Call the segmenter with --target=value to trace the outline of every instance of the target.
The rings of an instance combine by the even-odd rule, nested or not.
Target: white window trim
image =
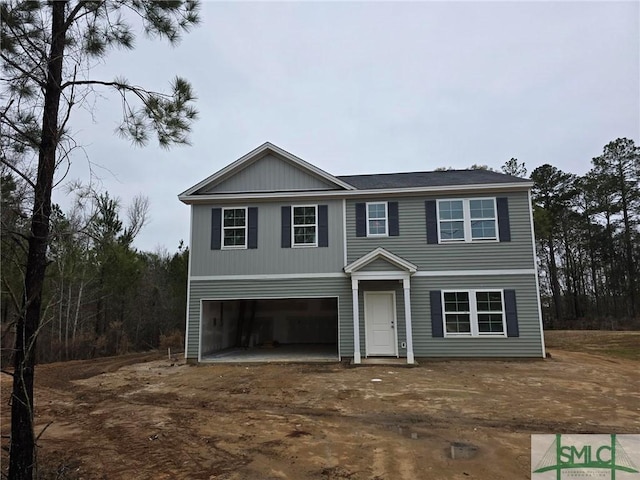
[[[499,234],[497,212],[497,202],[495,197],[481,197],[479,198],[472,198],[466,199],[466,203],[468,208],[469,228],[469,237],[470,241],[479,242],[494,242],[499,241]],[[478,200],[491,200],[493,204],[493,210],[494,214],[493,218],[485,217],[478,218],[472,219],[471,216],[470,202]],[[473,239],[471,229],[471,221],[488,221],[493,220],[494,224],[495,237]],[[466,238],[466,231],[465,236]]]
[[[441,291],[442,318],[444,337],[455,338],[503,338],[507,337],[506,315],[504,289],[480,288],[482,289],[449,289]],[[479,332],[478,320],[477,299],[476,292],[501,292],[502,322],[503,333],[488,332],[486,333]],[[468,293],[469,298],[470,318],[470,333],[463,333],[447,332],[446,321],[445,300],[444,293]]]
[[[468,217],[468,204],[465,208],[465,200],[460,198],[453,198],[449,199],[437,199],[437,208],[436,208],[438,227],[438,239],[439,243],[462,243],[467,242],[471,235],[467,236],[467,225],[466,225]],[[464,237],[463,239],[442,239],[442,230],[441,225],[443,221],[450,222],[451,221],[460,221],[459,219],[453,220],[449,219],[443,220],[440,217],[440,204],[443,202],[457,202],[455,201],[463,202],[463,219],[462,217]]]
[[[498,216],[497,213],[497,203],[495,197],[481,197],[477,198],[462,198],[438,199],[436,208],[438,227],[438,242],[442,244],[471,243],[476,243],[499,242]],[[471,223],[470,202],[476,200],[492,200],[494,208],[494,215],[493,219],[495,227],[496,234],[495,238],[483,238],[473,239],[472,234]],[[464,239],[442,239],[442,235],[440,212],[440,202],[451,202],[453,201],[461,201],[463,204],[463,217]],[[489,218],[480,218],[472,220],[492,220]],[[442,221],[447,222],[451,220],[442,220]],[[453,221],[461,221],[459,220],[452,220]]]
[[[388,206],[388,202],[366,202],[366,233],[367,237],[389,237],[389,221]],[[385,224],[385,232],[381,234],[374,234],[370,233],[370,226],[369,221],[370,223],[369,210],[369,205],[379,205],[383,203],[385,210],[385,218],[384,216]]]
[[[318,246],[318,204],[312,204],[308,205],[291,205],[291,248],[312,248]],[[295,228],[296,226],[294,222],[295,214],[294,215],[295,208],[307,208],[312,206],[315,210],[315,222],[313,226],[315,229],[315,241],[313,244],[309,243],[301,244],[297,244],[295,241]],[[308,227],[312,226],[310,223],[305,225],[297,225],[300,226]]]
[[[226,250],[233,250],[248,249],[248,207],[222,207],[221,226],[221,249]],[[224,238],[225,228],[230,229],[238,229],[242,227],[224,227],[224,213],[228,210],[245,210],[245,226],[244,224],[245,237],[244,235],[245,240],[244,245],[235,245],[225,246],[224,242]]]

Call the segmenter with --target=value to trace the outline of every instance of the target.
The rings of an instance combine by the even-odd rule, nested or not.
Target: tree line
[[[638,277],[638,267],[640,260],[640,150],[630,138],[618,138],[605,146],[601,155],[592,159],[590,171],[581,176],[566,172],[548,164],[536,168],[529,177],[534,183],[532,193],[541,297],[546,328],[586,328],[607,329],[640,328],[640,281]]]
[[[118,200],[108,194],[79,189],[74,192],[74,202],[66,213],[59,205],[53,204],[46,273],[43,286],[43,305],[36,352],[38,362],[47,362],[89,358],[164,347],[183,348],[183,339],[189,250],[181,242],[174,254],[166,251],[144,252],[133,248],[134,240],[146,222],[148,214],[148,201],[143,197],[136,197],[126,210]],[[3,365],[9,364],[15,342],[15,322],[20,313],[24,275],[29,218],[20,182],[5,169],[0,177],[2,189],[2,226],[1,243],[2,267],[1,312]]]

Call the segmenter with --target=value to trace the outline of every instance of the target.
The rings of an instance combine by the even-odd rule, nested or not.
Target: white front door
[[[367,356],[384,355],[397,355],[396,321],[395,310],[395,292],[364,292]]]

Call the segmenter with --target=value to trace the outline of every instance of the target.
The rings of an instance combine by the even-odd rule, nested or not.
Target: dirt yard
[[[418,368],[378,366],[350,368],[337,364],[311,365],[225,365],[191,366],[149,354],[38,366],[36,386],[38,431],[49,425],[39,441],[39,457],[45,479],[289,479],[293,480],[316,479],[463,479],[512,480],[529,478],[530,433],[640,433],[640,333],[550,332],[547,337],[551,359],[534,361],[421,361]],[[3,447],[9,430],[9,406],[10,377],[2,375],[2,423]],[[450,459],[451,442],[465,442],[479,447],[474,459]],[[2,452],[3,473],[7,464],[6,451]]]

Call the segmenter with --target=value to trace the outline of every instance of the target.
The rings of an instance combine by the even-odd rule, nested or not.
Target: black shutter
[[[435,200],[428,200],[425,202],[426,222],[426,235],[428,244],[438,244],[438,231],[437,214],[436,207],[437,209],[437,204]]]
[[[399,221],[398,202],[388,202],[388,216],[389,236],[399,236]]]
[[[517,316],[516,301],[516,295],[515,290],[509,289],[504,291],[504,299],[506,320],[507,332],[507,337],[519,337],[519,329]]]
[[[318,205],[318,247],[328,247],[328,205]]]
[[[291,206],[281,206],[281,214],[282,220],[281,227],[282,231],[281,240],[281,248],[291,248]]]
[[[248,232],[247,247],[250,249],[258,249],[258,207],[248,207]]]
[[[431,322],[432,324],[432,337],[444,337],[442,305],[441,290],[430,291]]]
[[[496,199],[497,213],[498,222],[499,238],[499,242],[511,242],[510,226],[508,204],[508,197],[501,197]]]
[[[211,250],[221,250],[221,232],[222,212],[221,208],[213,208],[212,211],[211,236]]]
[[[356,237],[365,237],[367,232],[366,223],[366,203],[355,203],[356,215]]]

